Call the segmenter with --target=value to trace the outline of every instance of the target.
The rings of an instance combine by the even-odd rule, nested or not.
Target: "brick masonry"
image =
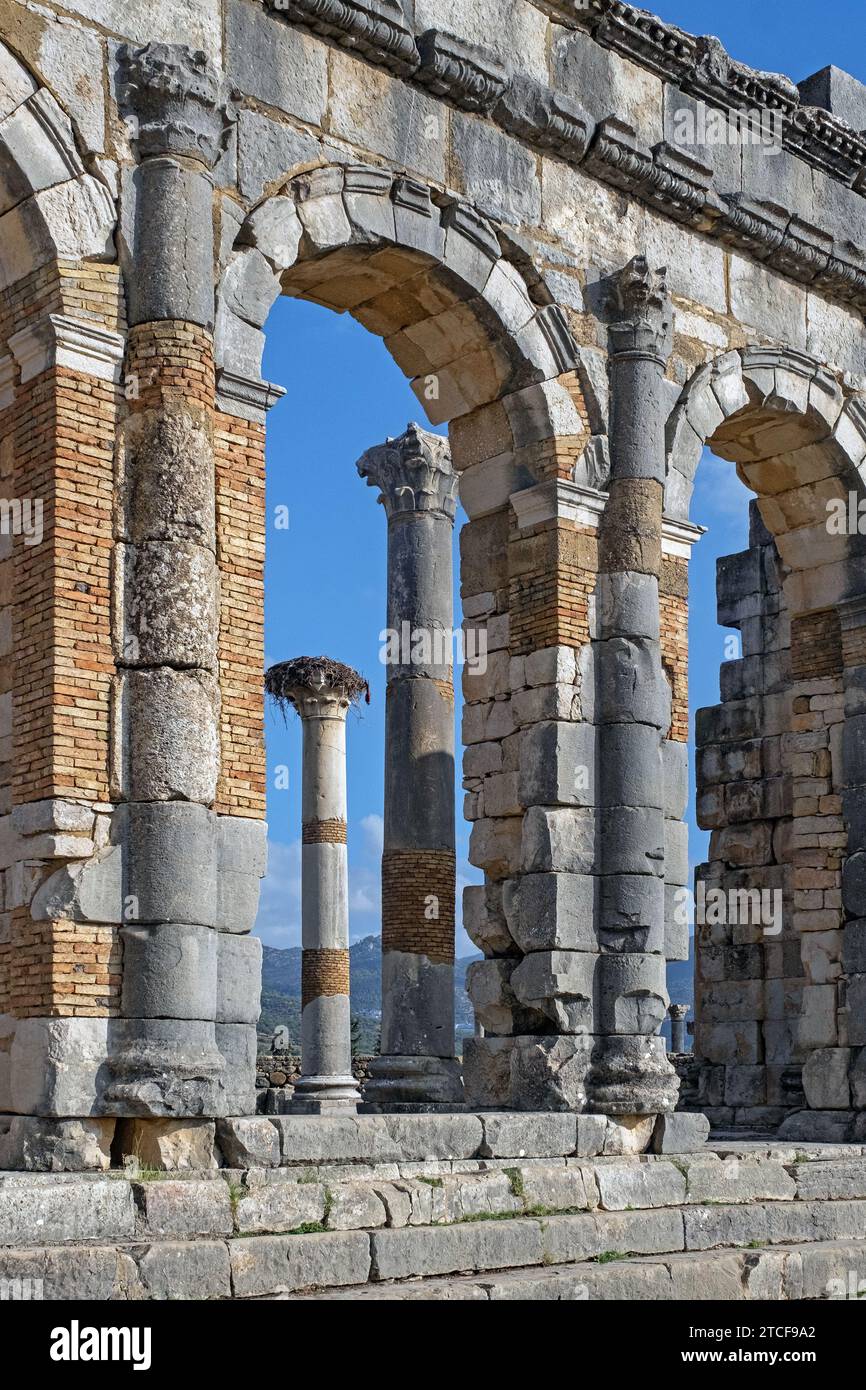
[[[304,822],[302,828],[302,844],[328,843],[345,845],[347,841],[347,825],[345,821],[337,818],[333,819]]]
[[[324,996],[349,995],[349,950],[328,948],[304,949],[302,956],[302,1008],[315,999]]]
[[[453,852],[427,850],[394,850],[382,856],[382,895],[383,899],[382,950],[409,952],[425,955],[433,963],[451,963],[454,959],[456,862]]]

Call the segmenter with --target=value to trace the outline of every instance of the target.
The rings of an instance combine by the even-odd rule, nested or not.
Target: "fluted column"
[[[121,242],[130,327],[125,380],[129,408],[122,449],[124,506],[118,522],[116,583],[117,743],[122,750],[117,778],[123,807],[124,902],[122,1012],[112,1056],[106,1108],[117,1115],[207,1117],[254,1103],[254,1055],[244,1057],[230,1077],[217,1040],[219,978],[230,955],[237,976],[239,950],[223,952],[217,930],[217,818],[213,811],[219,770],[218,589],[215,555],[212,172],[230,124],[225,83],[201,54],[182,46],[157,43],[120,49],[121,101],[139,163],[124,173],[124,235]],[[255,949],[244,955],[255,994]]]
[[[373,1062],[364,1098],[372,1104],[453,1105],[462,1100],[462,1085],[454,1045],[454,922],[455,892],[453,628],[453,580],[452,545],[457,486],[447,440],[411,424],[403,435],[367,451],[357,464],[360,475],[378,489],[388,518],[387,671],[384,831],[382,870],[382,1024],[380,1057]]]
[[[611,417],[610,437],[611,469],[609,495],[600,526],[596,657],[600,776],[600,898],[598,995],[595,1030],[601,1035],[588,1081],[588,1095],[594,1109],[613,1115],[648,1114],[673,1109],[679,1086],[659,1032],[668,1006],[664,944],[664,811],[661,743],[670,725],[670,693],[661,664],[659,605],[666,418],[663,378],[671,347],[671,309],[665,271],[651,271],[643,257],[637,257],[616,277],[613,287],[614,320],[610,330]]]
[[[303,725],[302,821],[302,973],[301,1074],[295,1086],[291,1109],[296,1113],[319,1114],[356,1110],[360,1095],[352,1074],[349,969],[349,918],[347,846],[346,719],[349,708],[366,684],[356,672],[338,662],[302,658],[271,668],[266,676],[266,689],[294,707]]]

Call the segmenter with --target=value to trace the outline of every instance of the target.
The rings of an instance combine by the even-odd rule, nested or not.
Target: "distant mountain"
[[[263,978],[262,1011],[259,1027],[259,1034],[268,1035],[280,1024],[287,1025],[292,1041],[298,1044],[300,1033],[301,948],[282,949],[265,946],[263,950]],[[379,937],[370,935],[350,946],[350,972],[352,1016],[358,1020],[358,1049],[372,1048],[378,1035],[381,1013],[381,942]],[[479,953],[456,960],[455,969],[455,1017],[457,1037],[470,1036],[474,1033],[473,1011],[465,988],[466,971],[471,962],[481,958]],[[669,962],[667,969],[668,990],[672,1003],[689,1003],[691,1019],[694,1005],[694,951],[688,961]],[[670,1040],[670,1020],[663,1025],[664,1036]]]
[[[297,1043],[299,1036],[302,950],[298,947],[285,949],[263,946],[263,974],[262,1013],[258,1028],[261,1035],[270,1034],[280,1024],[286,1024],[293,1042]],[[381,1016],[381,939],[377,936],[369,936],[350,946],[351,1015],[358,1020],[361,1039],[371,1046],[378,1032]],[[472,1008],[465,990],[466,970],[471,961],[481,957],[474,955],[459,959],[455,965],[455,1015],[458,1036],[473,1034],[474,1028]]]

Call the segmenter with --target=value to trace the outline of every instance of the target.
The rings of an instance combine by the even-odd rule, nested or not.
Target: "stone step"
[[[676,1301],[856,1300],[866,1295],[866,1250],[862,1242],[832,1242],[826,1241],[768,1250],[715,1251],[711,1254],[689,1253],[582,1262],[483,1274],[470,1274],[276,1296],[291,1301]]]
[[[45,1298],[73,1298],[79,1264],[85,1286],[105,1290],[92,1297],[163,1298],[187,1288],[206,1298],[276,1298],[316,1289],[368,1289],[375,1286],[577,1266],[592,1275],[604,1266],[655,1257],[667,1269],[639,1276],[673,1284],[671,1257],[737,1258],[723,1267],[750,1279],[754,1253],[866,1242],[866,1158],[858,1148],[828,1157],[820,1146],[813,1157],[783,1145],[749,1144],[681,1156],[459,1160],[430,1160],[426,1163],[336,1165],[181,1174],[0,1174],[0,1279],[41,1279]]]

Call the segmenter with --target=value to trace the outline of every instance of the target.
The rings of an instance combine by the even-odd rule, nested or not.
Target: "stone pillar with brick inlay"
[[[215,409],[212,170],[231,129],[227,88],[200,52],[159,43],[120,50],[120,91],[140,163],[125,173],[125,266],[130,324],[126,375],[129,410],[123,438],[123,509],[119,523],[115,639],[118,665],[116,792],[123,804],[116,836],[123,848],[123,1010],[104,1104],[108,1113],[149,1117],[242,1114],[252,1109],[261,948],[248,934],[252,921],[224,920],[224,883],[260,852],[261,824],[218,817],[214,809],[220,766],[217,573],[213,434]]]
[[[594,1031],[598,1038],[586,1089],[592,1108],[613,1115],[645,1115],[674,1109],[679,1085],[659,1032],[668,1007],[665,961],[665,784],[661,746],[671,727],[671,691],[661,665],[659,579],[661,572],[666,403],[663,377],[672,342],[672,312],[665,271],[652,271],[643,257],[635,257],[614,280],[614,322],[610,329],[611,420],[609,497],[599,527],[599,577],[596,604],[596,719],[598,727],[598,871],[600,877]]]
[[[291,1107],[295,1113],[320,1114],[357,1109],[360,1094],[352,1074],[349,962],[349,922],[347,848],[346,715],[367,685],[350,667],[325,658],[298,658],[270,668],[266,675],[266,690],[283,706],[293,706],[303,723],[302,819],[302,971],[301,1074],[296,1084]]]
[[[359,474],[378,490],[388,518],[387,669],[384,834],[382,869],[382,1024],[380,1057],[373,1062],[364,1097],[371,1104],[454,1106],[463,1100],[459,1066],[454,1054],[455,814],[454,805],[454,702],[452,672],[453,589],[452,546],[457,487],[447,439],[410,424],[403,435],[367,451],[358,462]]]

